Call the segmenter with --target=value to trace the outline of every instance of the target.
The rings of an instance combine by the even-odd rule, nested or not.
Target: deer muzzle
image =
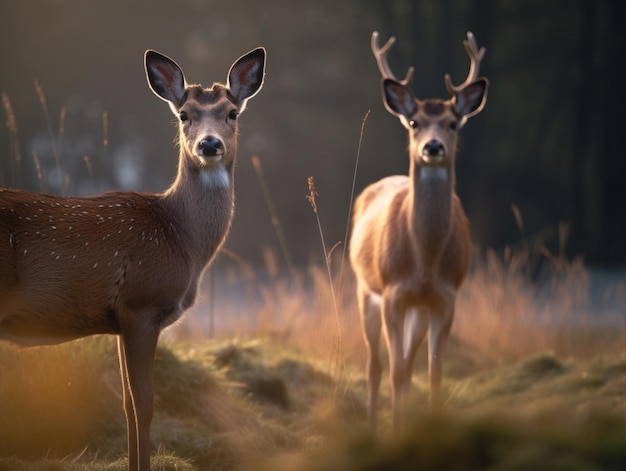
[[[439,165],[443,163],[445,156],[445,149],[443,144],[439,141],[435,139],[432,139],[425,144],[422,151],[422,158],[423,162],[433,165]]]
[[[208,136],[200,141],[198,144],[198,155],[202,157],[221,157],[224,151],[224,146],[222,141],[218,138],[212,136]]]

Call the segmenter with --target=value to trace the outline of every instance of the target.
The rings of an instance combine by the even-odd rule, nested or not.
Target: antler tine
[[[372,34],[371,43],[371,48],[378,65],[381,74],[383,78],[390,78],[397,81],[405,86],[409,85],[413,78],[414,68],[410,66],[405,77],[403,80],[398,80],[389,67],[387,56],[388,52],[397,39],[392,35],[381,49],[379,45],[379,33],[375,30]]]
[[[454,85],[449,74],[445,74],[445,82],[447,90],[453,95],[457,95],[456,94],[478,78],[481,63],[487,50],[483,47],[479,49],[474,35],[469,31],[467,34],[467,39],[463,41],[466,50],[471,62],[468,76],[462,84],[457,86]]]

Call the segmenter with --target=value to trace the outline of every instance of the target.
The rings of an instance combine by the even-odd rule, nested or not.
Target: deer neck
[[[415,236],[413,240],[415,252],[418,258],[422,278],[430,278],[436,274],[441,256],[450,234],[452,218],[452,205],[454,182],[454,169],[452,165],[442,166],[424,165],[416,163],[412,160],[410,172],[411,184],[409,203],[411,207],[409,211],[409,223]]]
[[[164,194],[163,203],[177,224],[176,230],[180,233],[187,247],[199,263],[207,264],[213,257],[225,239],[230,227],[234,211],[234,159],[225,159],[221,162],[199,166],[195,157],[186,154],[181,150],[178,173],[173,185]]]

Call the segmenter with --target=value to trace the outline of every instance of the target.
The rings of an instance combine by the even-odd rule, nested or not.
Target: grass
[[[456,321],[444,361],[446,402],[443,414],[432,416],[426,409],[428,391],[423,347],[414,373],[409,427],[400,434],[390,431],[388,380],[383,380],[380,410],[381,432],[377,437],[366,428],[364,353],[350,285],[344,286],[337,301],[342,322],[338,325],[325,267],[313,266],[297,280],[274,278],[249,300],[245,316],[213,339],[188,336],[182,326],[199,322],[192,316],[161,342],[156,359],[153,469],[164,470],[258,470],[499,469],[620,469],[626,461],[626,359],[623,318],[609,330],[598,326],[588,294],[590,276],[580,261],[552,260],[552,273],[533,281],[525,269],[528,256],[521,254],[501,259],[493,253],[474,270],[460,296]],[[1,343],[0,412],[0,470],[124,470],[125,428],[114,339],[103,335],[53,347],[18,349]],[[341,329],[344,372],[335,370],[337,329]]]
[[[153,469],[224,470],[228,469],[361,470],[390,469],[417,469],[595,469],[621,469],[626,457],[626,354],[602,356],[587,362],[563,360],[551,354],[538,354],[521,361],[457,379],[445,380],[450,396],[442,415],[431,416],[425,409],[427,390],[419,374],[415,379],[411,426],[397,435],[386,430],[376,438],[366,427],[362,374],[355,372],[351,382],[342,386],[338,400],[330,401],[338,385],[316,361],[267,341],[205,341],[198,345],[170,344],[159,347],[157,358],[156,413],[152,435],[159,448],[153,459]],[[2,350],[3,365],[32,360],[30,380],[12,382],[2,377],[2,405],[9,391],[17,389],[23,402],[1,410],[3,437],[0,470],[124,470],[125,460],[120,457],[125,435],[116,369],[112,364],[113,342],[104,336],[60,346],[62,353],[52,354],[54,349]],[[69,384],[54,397],[48,408],[34,408],[33,401],[49,384],[47,378],[82,369],[96,357],[106,367],[92,373],[89,382],[107,386],[79,399]],[[388,388],[383,387],[383,407],[388,407]],[[14,434],[19,427],[29,433]],[[72,362],[58,364],[59,358]],[[78,429],[76,423],[90,424]],[[57,442],[62,436],[64,448]]]

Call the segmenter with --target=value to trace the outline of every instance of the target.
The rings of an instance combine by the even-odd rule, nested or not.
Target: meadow
[[[225,273],[220,281],[244,294],[235,302],[212,302],[208,297],[229,291],[226,286],[211,289],[209,276],[200,305],[163,337],[156,359],[156,405],[152,433],[154,470],[390,470],[394,469],[601,470],[622,469],[626,461],[626,327],[623,308],[626,291],[619,283],[604,288],[597,305],[591,275],[581,261],[543,254],[541,270],[532,270],[537,256],[527,249],[496,254],[492,251],[474,267],[461,292],[455,322],[444,361],[446,405],[436,416],[429,413],[424,348],[420,350],[412,386],[409,426],[400,433],[390,430],[389,382],[383,378],[379,433],[374,434],[367,427],[363,348],[349,270],[312,264],[295,278],[278,276],[270,255],[266,272],[260,275],[237,264],[219,263]],[[2,371],[0,378],[0,470],[124,470],[126,439],[115,340],[104,335],[52,347],[21,349],[0,343]],[[211,336],[207,330],[207,316],[216,316]]]

